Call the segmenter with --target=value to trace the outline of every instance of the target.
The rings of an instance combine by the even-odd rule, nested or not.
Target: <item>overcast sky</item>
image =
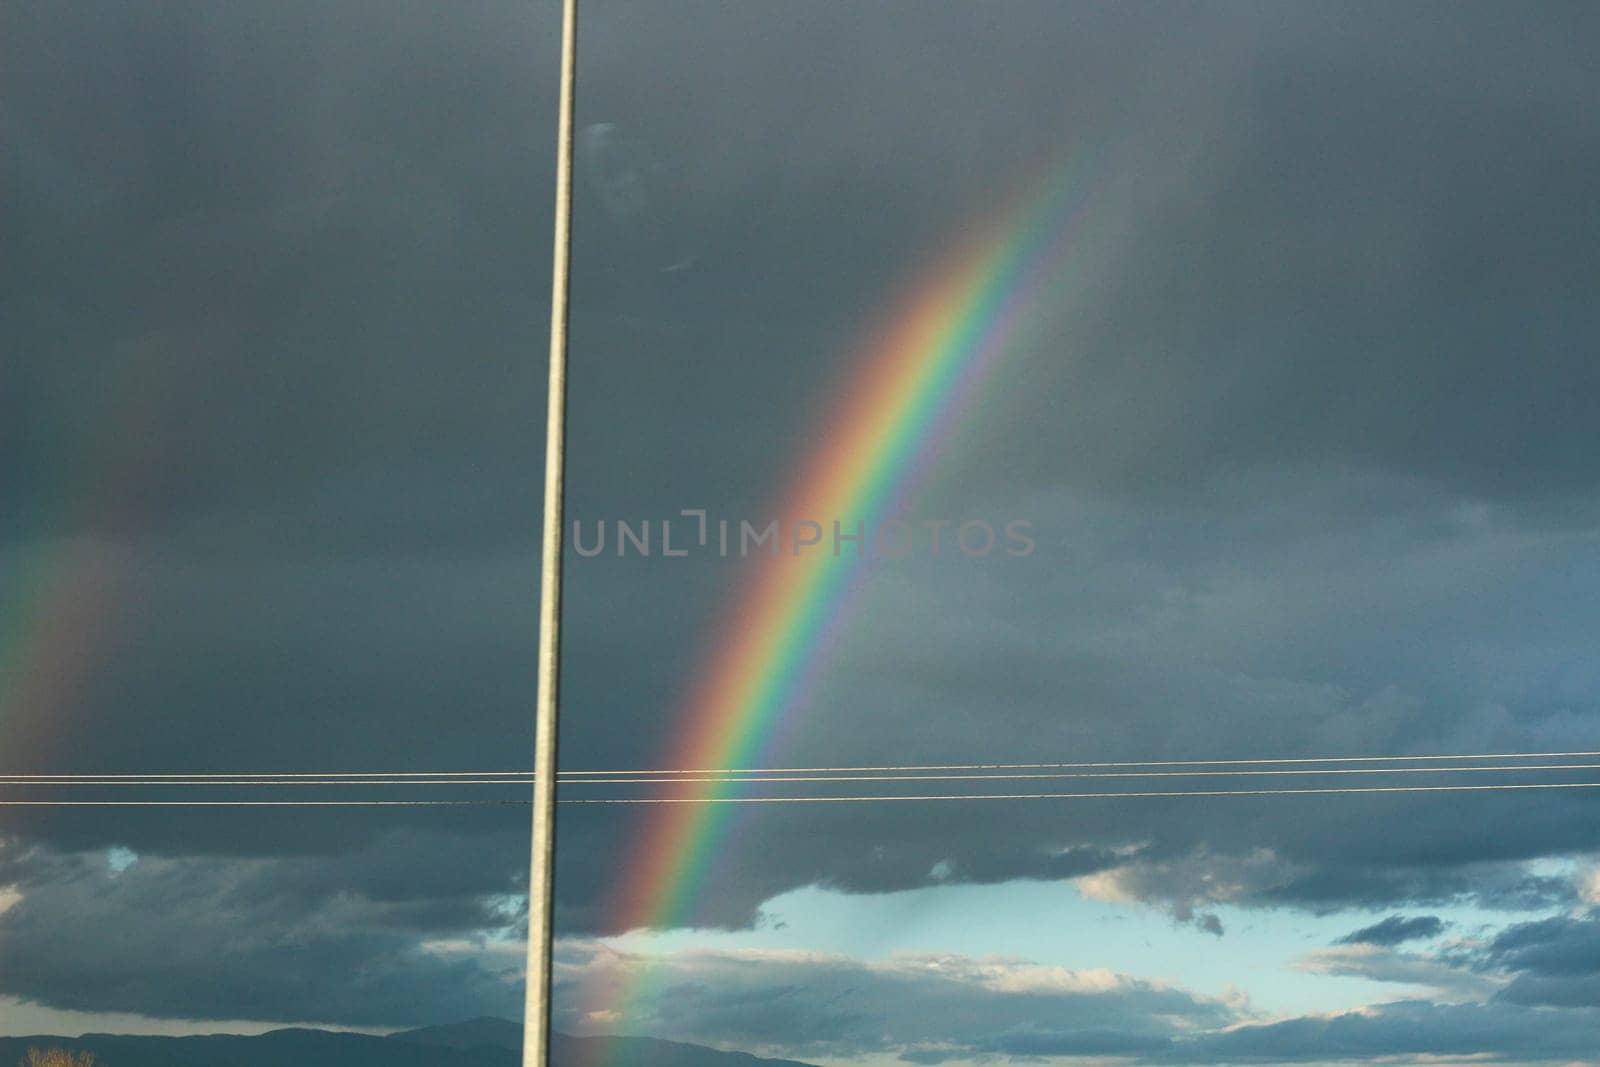
[[[771,756],[786,765],[1278,758],[1600,750],[1600,358],[1600,85],[1591,56],[1600,21],[1586,4],[1144,4],[586,0],[578,123],[619,150],[587,153],[577,186],[568,510],[585,521],[668,518],[685,506],[760,518],[841,397],[892,297],[999,200],[1069,159],[1085,185],[1072,248],[939,456],[917,517],[1031,521],[1038,547],[1028,558],[914,559],[873,571],[829,668]],[[50,4],[8,4],[0,37],[3,233],[0,380],[0,773],[516,769],[530,764],[557,11],[551,3]],[[624,1030],[833,1064],[1375,1062],[1600,1063],[1600,795],[1570,792],[765,807],[742,815],[684,930],[617,931],[605,912],[639,821],[615,809],[565,809],[559,835],[557,1025],[579,1033]],[[245,1030],[301,1022],[384,1030],[520,1010],[526,809],[0,810],[0,1033]],[[583,768],[656,766],[745,569],[733,560],[597,557],[568,564],[562,765]],[[644,968],[669,992],[622,1020],[585,1012]]]

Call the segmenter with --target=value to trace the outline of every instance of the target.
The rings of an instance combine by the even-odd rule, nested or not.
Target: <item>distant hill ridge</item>
[[[418,1044],[462,1049],[469,1048],[490,1047],[521,1052],[523,1028],[520,1023],[496,1017],[481,1017],[472,1020],[433,1026],[392,1034],[389,1038]]]
[[[92,1052],[104,1067],[520,1067],[522,1026],[509,1020],[487,1017],[398,1033],[384,1037],[309,1029],[283,1029],[255,1036],[219,1035],[164,1037],[88,1034],[75,1038],[51,1036],[0,1037],[0,1067],[13,1067],[30,1047],[55,1047]],[[594,1061],[587,1053],[601,1041],[610,1049],[609,1067],[813,1067],[806,1064],[643,1037],[599,1038],[555,1034],[552,1042],[553,1067],[576,1067]]]

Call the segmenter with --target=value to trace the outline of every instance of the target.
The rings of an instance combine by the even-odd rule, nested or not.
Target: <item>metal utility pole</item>
[[[562,27],[547,408],[536,713],[532,849],[530,864],[523,1067],[549,1067],[554,866],[562,558],[566,371],[574,131],[577,0],[562,0]]]

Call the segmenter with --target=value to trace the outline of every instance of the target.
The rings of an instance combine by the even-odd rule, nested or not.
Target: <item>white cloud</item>
[[[1592,905],[1600,905],[1600,864],[1578,873],[1576,881],[1579,897],[1586,903]]]
[[[1233,902],[1287,882],[1295,870],[1269,849],[1259,848],[1244,856],[1215,854],[1203,848],[1179,859],[1159,861],[1138,861],[1075,879],[1078,888],[1088,899],[1116,903],[1164,903],[1179,921],[1194,921],[1196,907]]]
[[[1028,960],[943,953],[906,953],[870,961],[839,954],[789,950],[689,951],[651,955],[628,953],[592,941],[564,941],[558,946],[555,975],[565,997],[557,1002],[556,1026],[583,1034],[621,1030],[778,1055],[820,1058],[890,1052],[923,1058],[967,1058],[1038,1043],[1085,1050],[1156,1048],[1180,1033],[1226,1025],[1239,1018],[1233,1005],[1168,985],[1109,970],[1044,966]]]
[[[1317,1062],[1335,1047],[1351,1062],[1475,1062],[1487,1052],[1494,1062],[1588,1062],[1597,1017],[1591,1007],[1549,1011],[1494,999],[1495,985],[1438,960],[1370,946],[1343,946],[1306,956],[1299,969],[1430,987],[1460,999],[1452,1003],[1410,995],[1342,1011],[1260,1018],[1236,990],[1217,1000],[1113,971],[1049,968],[1026,960],[924,952],[864,961],[844,954],[797,951],[686,951],[651,955],[623,952],[596,941],[567,940],[557,944],[557,1027],[584,1033],[638,1033],[801,1060],[865,1067],[895,1062],[974,1065],[1015,1060],[1053,1063],[1206,1064]]]

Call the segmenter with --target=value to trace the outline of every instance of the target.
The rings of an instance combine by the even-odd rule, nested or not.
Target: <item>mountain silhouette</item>
[[[214,1035],[166,1037],[89,1034],[73,1038],[53,1036],[0,1037],[0,1067],[16,1065],[29,1048],[58,1048],[92,1052],[103,1067],[520,1067],[522,1025],[503,1019],[487,1017],[379,1036],[299,1028],[273,1031],[256,1036]],[[607,1067],[812,1067],[796,1061],[772,1059],[645,1037],[578,1037],[557,1033],[552,1040],[552,1067],[577,1067],[597,1061],[598,1044],[607,1047]]]

